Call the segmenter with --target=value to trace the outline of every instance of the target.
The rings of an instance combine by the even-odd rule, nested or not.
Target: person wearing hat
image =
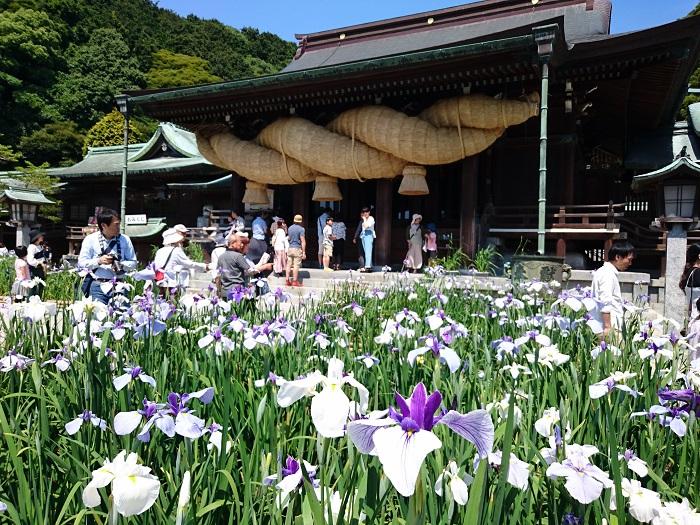
[[[213,240],[216,245],[211,254],[211,261],[209,266],[212,280],[215,280],[218,275],[218,269],[217,271],[219,257],[226,251],[229,238],[238,231],[231,231],[226,234],[216,233],[211,234],[209,238]]]
[[[301,224],[303,220],[302,215],[298,214],[293,218],[294,224],[288,228],[288,236],[289,246],[287,252],[286,281],[286,286],[301,286],[298,280],[299,267],[301,267],[302,261],[306,259],[306,248],[305,229]],[[293,278],[290,280],[290,273]]]
[[[180,224],[168,229],[163,232],[163,247],[156,252],[154,259],[154,263],[157,273],[162,271],[162,278],[157,281],[158,286],[162,289],[178,288],[180,290],[186,289],[189,284],[190,272],[191,269],[198,268],[206,271],[209,265],[193,261],[187,256],[183,248],[189,231],[184,225]]]
[[[108,208],[99,208],[96,218],[98,231],[88,235],[82,242],[78,263],[78,267],[90,270],[81,287],[83,294],[107,305],[114,292],[112,291],[106,292],[102,290],[101,284],[116,280],[120,281],[124,280],[126,271],[135,270],[137,263],[135,252],[131,241],[127,235],[120,234],[120,218],[117,212]]]
[[[412,273],[419,271],[423,264],[422,244],[423,246],[423,235],[421,227],[422,216],[419,214],[413,214],[411,224],[408,226],[406,234],[408,249],[404,262],[404,266]]]
[[[27,248],[27,256],[26,260],[29,267],[31,277],[40,279],[43,283],[46,277],[46,271],[50,258],[50,252],[45,245],[44,238],[44,232],[36,231],[30,234],[30,243]],[[45,284],[38,282],[32,290],[32,295],[42,296]]]

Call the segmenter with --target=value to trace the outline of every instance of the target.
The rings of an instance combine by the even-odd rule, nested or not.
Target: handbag
[[[156,269],[154,278],[155,282],[163,280],[166,276],[164,270],[167,266],[172,256],[175,249],[174,246],[166,259],[166,260],[163,266],[163,269]]]

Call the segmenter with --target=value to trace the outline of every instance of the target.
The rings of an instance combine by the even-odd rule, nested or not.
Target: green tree
[[[89,147],[95,147],[123,145],[124,116],[115,109],[97,122],[88,132],[85,138],[83,149],[83,153],[86,154]],[[142,125],[134,119],[130,119],[129,124],[129,144],[134,144],[146,142],[150,137],[151,134],[144,130]]]
[[[79,161],[82,157],[82,149],[85,137],[78,129],[74,122],[57,122],[48,124],[42,128],[21,139],[19,147],[24,158],[36,165],[47,163],[51,166],[69,165]]]
[[[296,44],[281,39],[272,33],[268,32],[261,32],[257,29],[250,27],[244,27],[241,31],[248,41],[250,54],[268,63],[277,71],[285,67],[292,59],[296,50]]]
[[[184,54],[174,53],[165,48],[154,53],[151,69],[146,74],[146,88],[160,88],[179,87],[218,82],[223,79],[212,74],[210,70],[210,64],[202,58]]]
[[[0,143],[0,168],[7,170],[13,169],[20,161],[22,157],[20,153],[15,152],[11,147]]]
[[[700,95],[687,95],[684,100],[679,113],[680,119],[687,119],[688,115],[688,106],[693,103],[700,102]],[[689,79],[689,87],[696,88],[700,88],[700,62]],[[688,16],[700,16],[700,1],[697,6],[690,12]]]
[[[11,144],[15,144],[22,134],[35,127],[37,122],[43,119],[43,109],[47,104],[47,87],[54,81],[55,69],[60,60],[58,53],[61,47],[62,38],[60,25],[43,12],[29,9],[19,9],[15,11],[0,11],[0,116],[0,134],[5,135]]]
[[[115,29],[103,28],[95,31],[85,45],[71,47],[68,53],[68,72],[60,74],[53,93],[57,110],[63,119],[75,121],[80,125],[86,127],[96,122],[114,104],[114,96],[124,90],[144,85],[144,79],[136,58],[132,57],[128,46],[122,37]]]

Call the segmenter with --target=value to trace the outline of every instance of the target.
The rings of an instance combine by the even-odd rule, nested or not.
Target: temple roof
[[[535,5],[521,0],[486,0],[469,4],[407,16],[309,34],[296,35],[300,42],[297,54],[283,71],[297,71],[425,50],[451,46],[493,38],[521,28],[541,25],[558,17],[563,17],[563,29],[569,46],[576,41],[609,35],[612,6],[609,0],[544,0]]]
[[[689,117],[687,121],[676,122],[672,128],[664,128],[654,133],[635,137],[630,146],[624,162],[626,168],[637,170],[656,170],[667,166],[681,156],[686,155],[692,162],[700,163],[700,103],[696,103],[689,106]]]
[[[53,204],[54,202],[46,197],[43,192],[37,189],[21,188],[8,188],[0,192],[0,199],[3,200],[7,199],[22,203],[41,204]]]
[[[686,156],[680,156],[659,170],[634,177],[631,186],[634,191],[647,186],[657,184],[670,177],[675,176],[689,176],[700,177],[700,165]]]
[[[198,151],[194,134],[170,123],[160,123],[155,133],[147,143],[129,144],[128,175],[137,174],[168,173],[197,170],[207,173],[223,171],[209,163]],[[110,175],[116,176],[121,174],[124,160],[124,146],[113,146],[89,148],[87,155],[79,162],[72,166],[64,168],[55,168],[48,170],[51,175],[65,180],[69,179]]]

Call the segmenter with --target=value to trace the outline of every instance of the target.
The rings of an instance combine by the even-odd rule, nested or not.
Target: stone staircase
[[[419,280],[423,274],[402,274],[395,272],[388,272],[376,271],[369,273],[362,273],[351,270],[339,270],[331,272],[327,272],[320,269],[302,268],[299,273],[299,279],[302,285],[301,287],[294,287],[286,286],[284,277],[269,276],[268,281],[271,291],[281,288],[292,297],[293,302],[306,296],[313,295],[321,296],[325,292],[345,282],[351,281],[368,288],[394,283],[399,279]],[[204,272],[197,272],[190,281],[189,293],[196,293],[208,287],[211,282],[209,274]]]

